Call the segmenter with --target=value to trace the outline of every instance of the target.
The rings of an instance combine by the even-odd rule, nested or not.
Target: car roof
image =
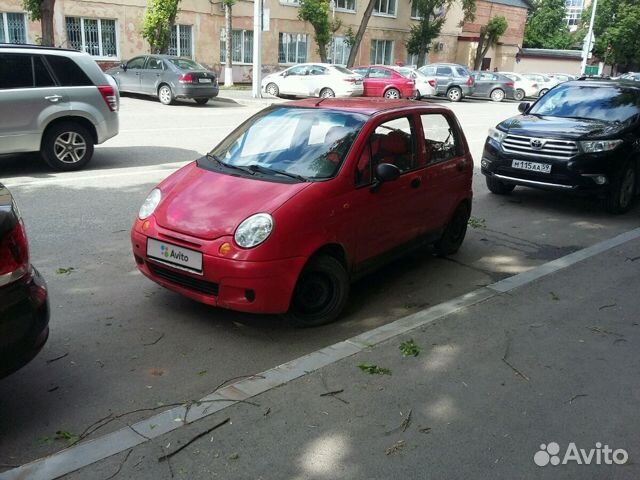
[[[638,91],[640,91],[640,85],[635,81],[631,81],[623,79],[603,79],[583,77],[583,78],[562,83],[563,86],[575,86],[579,85],[596,86],[601,86],[618,87],[622,86],[628,88]]]
[[[412,109],[423,108],[438,110],[447,110],[447,107],[440,105],[432,105],[414,100],[402,99],[369,98],[365,97],[355,97],[353,98],[342,98],[338,99],[334,98],[321,99],[313,98],[287,102],[281,105],[293,107],[315,108],[319,109],[336,110],[365,114],[370,116],[380,112],[404,109]]]
[[[40,50],[49,51],[64,52],[79,53],[83,53],[76,49],[62,48],[58,47],[37,45],[29,44],[16,44],[0,43],[0,48],[4,49],[29,50]]]

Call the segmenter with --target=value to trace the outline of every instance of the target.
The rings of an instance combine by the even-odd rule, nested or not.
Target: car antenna
[[[324,97],[320,99],[315,105],[316,107],[319,106],[322,102],[328,98],[330,97]]]

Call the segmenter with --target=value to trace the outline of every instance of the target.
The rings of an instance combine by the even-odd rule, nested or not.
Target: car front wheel
[[[451,87],[447,92],[447,96],[450,101],[454,102],[458,102],[462,99],[463,95],[462,94],[462,90],[458,87]]]
[[[81,125],[74,122],[65,122],[54,126],[47,130],[43,139],[41,153],[46,163],[56,170],[69,171],[81,169],[91,160],[94,149],[93,139],[89,131]]]
[[[520,89],[517,89],[514,93],[514,99],[517,101],[521,101],[525,98],[525,94],[524,90]]]
[[[610,190],[604,199],[604,208],[608,213],[617,214],[625,213],[631,209],[634,203],[637,185],[637,171],[629,161],[615,174],[611,182]]]
[[[311,259],[302,271],[295,287],[290,308],[285,316],[290,322],[299,327],[310,327],[322,325],[336,320],[346,305],[348,299],[350,287],[349,276],[343,265],[336,258],[326,255],[320,255]]]
[[[158,97],[160,102],[164,105],[170,105],[172,104],[174,99],[173,94],[171,88],[167,85],[162,85],[158,90]]]
[[[504,182],[494,177],[486,176],[486,183],[487,187],[491,192],[495,194],[502,195],[507,194],[511,192],[515,189],[515,184],[504,183]]]
[[[275,97],[279,97],[279,90],[278,86],[274,83],[269,83],[266,87],[266,93],[267,93]]]

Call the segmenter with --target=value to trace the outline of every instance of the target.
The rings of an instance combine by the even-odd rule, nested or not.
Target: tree
[[[418,55],[417,64],[418,68],[426,63],[426,56],[430,49],[430,46],[433,40],[438,37],[446,19],[446,11],[456,0],[411,0],[417,11],[420,18],[417,24],[411,26],[409,38],[406,44],[409,55]],[[475,0],[460,0],[464,14],[463,22],[474,20],[476,7]]]
[[[315,38],[318,48],[318,52],[323,63],[327,63],[327,47],[331,41],[333,33],[339,29],[340,25],[340,21],[331,21],[329,18],[330,7],[329,0],[300,0],[300,4],[298,18],[311,24],[315,33]]]
[[[526,48],[569,49],[573,47],[577,42],[576,36],[571,34],[566,23],[565,16],[565,9],[564,0],[536,0],[533,4],[533,12],[527,20],[524,36],[523,45]]]
[[[233,86],[232,52],[232,8],[235,3],[235,0],[223,0],[223,4],[225,12],[225,86]]]
[[[602,59],[606,63],[612,65],[619,65],[621,69],[625,70],[629,67],[640,63],[640,38],[637,33],[637,27],[640,23],[640,6],[634,0],[599,0],[594,23],[594,33],[596,40],[593,51],[595,55]],[[585,25],[589,23],[592,8],[587,8],[581,17]]]
[[[28,13],[31,20],[40,21],[42,33],[41,44],[47,46],[54,46],[54,25],[53,20],[55,0],[23,0],[23,7]]]
[[[171,33],[177,14],[180,0],[149,0],[148,6],[145,13],[142,34],[143,38],[149,43],[151,49],[151,53],[167,53],[170,42]]]
[[[491,18],[486,25],[481,27],[474,63],[474,70],[480,70],[484,58],[491,47],[495,46],[499,38],[507,30],[508,26],[506,18],[502,16],[497,16]]]
[[[357,53],[359,49],[360,45],[368,24],[370,18],[373,12],[374,8],[376,4],[379,0],[369,0],[366,8],[360,25],[355,35],[350,41],[350,51],[349,56],[347,62],[347,68],[353,67]]]

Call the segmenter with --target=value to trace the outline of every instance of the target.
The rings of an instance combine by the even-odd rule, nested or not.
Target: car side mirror
[[[123,63],[119,66],[123,69],[122,70],[126,72],[127,68],[127,64],[125,63]]]
[[[282,71],[282,76],[285,77],[286,77],[290,74],[288,72],[284,71],[283,73]]]
[[[521,102],[518,106],[518,111],[521,113],[526,113],[530,107],[532,105],[528,102]]]
[[[375,181],[372,187],[371,186],[371,191],[376,192],[383,183],[397,180],[400,176],[401,173],[399,168],[395,165],[387,163],[381,163],[376,166],[375,172]]]

